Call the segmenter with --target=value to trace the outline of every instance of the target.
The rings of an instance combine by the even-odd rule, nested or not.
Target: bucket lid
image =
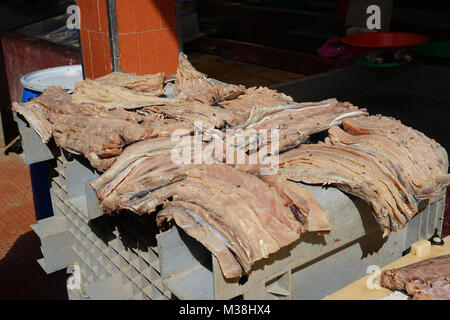
[[[49,86],[60,86],[70,93],[74,91],[75,84],[83,80],[82,69],[82,65],[71,65],[46,69],[37,71],[24,75],[21,79],[21,83],[23,87],[29,90],[40,92],[44,92]]]

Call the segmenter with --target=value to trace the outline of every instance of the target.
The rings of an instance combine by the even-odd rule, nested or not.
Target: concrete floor
[[[64,270],[48,275],[44,272],[36,261],[42,257],[40,249],[40,241],[29,225],[35,224],[33,199],[28,168],[16,154],[4,155],[4,151],[0,148],[0,283],[0,300],[18,299],[23,300],[60,300],[67,299],[66,282],[68,276]],[[450,187],[447,191],[446,218],[443,235],[450,235]]]

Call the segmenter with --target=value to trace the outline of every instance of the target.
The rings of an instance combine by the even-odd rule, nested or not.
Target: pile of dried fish
[[[406,266],[401,268],[384,271],[381,276],[381,285],[392,290],[401,290],[405,291],[412,296],[414,300],[450,300],[450,255],[443,255]]]
[[[368,116],[367,110],[333,99],[316,102],[297,103],[290,97],[268,88],[246,88],[242,86],[219,84],[193,68],[184,54],[180,54],[178,71],[174,79],[162,73],[140,76],[122,73],[113,73],[102,78],[80,82],[71,96],[58,87],[52,87],[30,102],[13,104],[13,110],[25,118],[47,144],[53,137],[58,146],[85,156],[102,175],[90,184],[98,196],[103,213],[110,214],[124,209],[140,214],[155,213],[158,225],[162,227],[173,221],[212,252],[217,258],[225,277],[234,278],[250,271],[255,261],[262,259],[295,241],[305,232],[327,233],[331,231],[327,213],[304,187],[294,182],[325,185],[330,184],[361,197],[369,202],[384,234],[401,229],[417,212],[418,200],[436,195],[450,180],[447,174],[447,154],[435,141],[393,119],[380,116]],[[274,161],[277,170],[269,174],[261,174],[263,164],[246,162],[259,151],[262,159]],[[307,144],[309,136],[327,130],[329,134],[325,141],[315,144]],[[174,161],[174,156],[180,152],[184,154],[183,161]],[[244,163],[234,161],[238,154],[243,155]],[[269,130],[278,133],[265,135]]]
[[[378,222],[386,235],[391,231],[396,231],[404,227],[409,220],[417,213],[419,200],[437,195],[450,181],[450,177],[447,173],[448,168],[446,152],[440,145],[420,132],[404,125],[399,121],[383,116],[367,116],[350,119],[344,119],[342,123],[344,130],[336,126],[331,128],[325,142],[313,145],[303,145],[280,156],[280,174],[291,180],[324,185],[332,184],[350,193],[356,194],[371,204]]]

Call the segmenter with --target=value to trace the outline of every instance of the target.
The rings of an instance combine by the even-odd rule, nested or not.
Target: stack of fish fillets
[[[108,215],[126,211],[139,215],[150,214],[162,230],[174,222],[214,254],[226,278],[236,278],[249,273],[255,262],[265,258],[299,239],[306,231],[321,234],[332,232],[333,228],[329,223],[328,214],[306,188],[295,182],[319,185],[332,185],[362,198],[370,204],[384,236],[401,229],[418,213],[419,201],[438,195],[449,182],[447,153],[437,142],[389,117],[368,115],[367,110],[333,99],[316,102],[297,103],[284,94],[265,88],[247,88],[235,85],[217,84],[193,68],[184,54],[180,54],[179,67],[175,78],[162,74],[139,76],[116,73],[97,79],[79,82],[72,96],[53,86],[35,99],[24,104],[13,103],[13,110],[24,117],[46,143],[52,139],[67,152],[85,157],[99,176],[88,182],[97,196],[101,212]],[[329,133],[323,141],[312,144],[310,138],[319,133]],[[173,156],[182,151],[184,161],[175,161]],[[173,97],[164,96],[170,86],[173,90]],[[255,163],[249,161],[255,153],[260,161]],[[241,154],[243,162],[233,161]]]

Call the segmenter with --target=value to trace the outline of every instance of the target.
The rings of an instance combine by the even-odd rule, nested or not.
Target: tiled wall
[[[176,27],[176,19],[175,0],[116,0],[120,52],[122,71],[139,74],[154,73],[162,71],[169,73],[174,73],[177,67],[178,45]],[[111,72],[111,60],[106,5],[106,0],[77,0],[81,10],[81,37],[86,77],[95,78]]]
[[[106,0],[78,0],[78,4],[80,8],[81,24],[80,37],[81,35],[81,43],[83,54],[83,59],[85,75],[88,78],[96,78],[102,76],[111,72],[111,60],[108,25],[106,4]]]

